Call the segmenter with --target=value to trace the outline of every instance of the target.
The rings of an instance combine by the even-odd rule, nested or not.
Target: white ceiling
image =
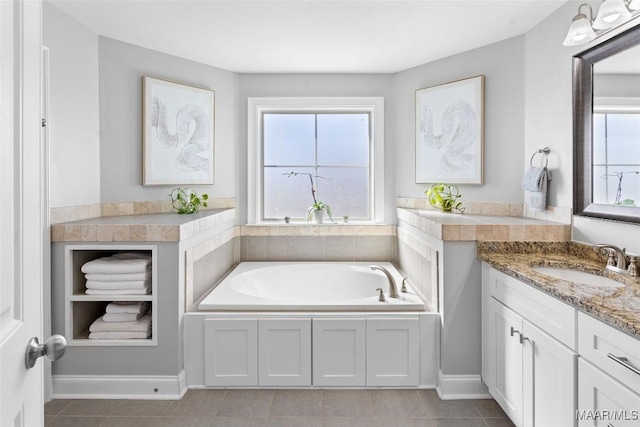
[[[522,34],[529,30],[560,7],[567,0],[437,1],[433,0],[405,1],[290,0],[286,1],[260,0],[206,0],[184,1],[132,0],[51,0],[53,4],[98,34],[104,36],[240,73],[312,73],[392,73]]]

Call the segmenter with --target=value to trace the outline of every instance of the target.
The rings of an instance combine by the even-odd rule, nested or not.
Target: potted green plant
[[[454,210],[464,213],[464,207],[462,207],[462,202],[457,201],[461,196],[459,189],[456,185],[453,185],[441,183],[437,183],[432,185],[425,193],[431,206],[444,212],[451,212]]]
[[[202,196],[198,196],[196,192],[189,188],[179,188],[174,188],[170,194],[173,208],[177,211],[178,214],[192,214],[198,212],[200,207],[207,207],[208,194],[202,194]]]
[[[317,224],[323,224],[324,213],[326,212],[332,222],[335,223],[332,216],[331,210],[331,206],[321,201],[318,201],[316,197],[316,192],[313,180],[313,175],[310,173],[306,173],[296,172],[292,171],[292,172],[282,174],[288,177],[302,175],[306,175],[309,177],[311,186],[311,192],[313,200],[313,204],[307,209],[306,215],[307,223],[312,221]],[[320,176],[315,177],[320,178],[329,179]]]

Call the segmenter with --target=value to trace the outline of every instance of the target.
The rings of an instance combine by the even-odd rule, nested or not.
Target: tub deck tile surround
[[[489,215],[477,214],[443,213],[439,211],[398,207],[397,212],[398,220],[403,222],[437,239],[447,241],[566,241],[571,239],[571,223],[561,223],[520,216]]]
[[[152,213],[110,216],[103,216],[75,221],[52,224],[51,229],[51,242],[148,242],[152,241],[161,242],[177,242],[212,229],[221,224],[236,220],[236,208],[202,210],[196,214],[186,215],[179,215],[175,213]]]
[[[640,278],[620,274],[603,269],[608,260],[591,246],[576,242],[478,242],[477,249],[478,258],[488,263],[493,267],[550,295],[555,297],[600,320],[640,339]],[[583,285],[564,280],[555,279],[533,270],[533,266],[546,266],[570,268],[604,276],[623,283],[624,287],[610,288]]]

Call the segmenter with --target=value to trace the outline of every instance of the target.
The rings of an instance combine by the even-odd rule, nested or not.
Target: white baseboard
[[[187,390],[185,374],[183,370],[178,376],[104,376],[82,375],[52,375],[53,399],[133,399],[156,400],[178,400],[182,398]]]
[[[473,399],[481,399],[492,398],[485,384],[483,383],[480,375],[445,375],[439,369],[438,374],[438,384],[436,388],[439,396],[442,400]]]

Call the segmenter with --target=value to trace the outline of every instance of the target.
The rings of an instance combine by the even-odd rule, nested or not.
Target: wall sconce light
[[[563,44],[566,46],[572,46],[581,45],[589,42],[617,27],[640,15],[640,0],[603,0],[603,1],[594,20],[593,11],[590,5],[586,3],[579,5],[578,14],[573,19]],[[585,6],[588,10],[589,17],[581,11]]]

